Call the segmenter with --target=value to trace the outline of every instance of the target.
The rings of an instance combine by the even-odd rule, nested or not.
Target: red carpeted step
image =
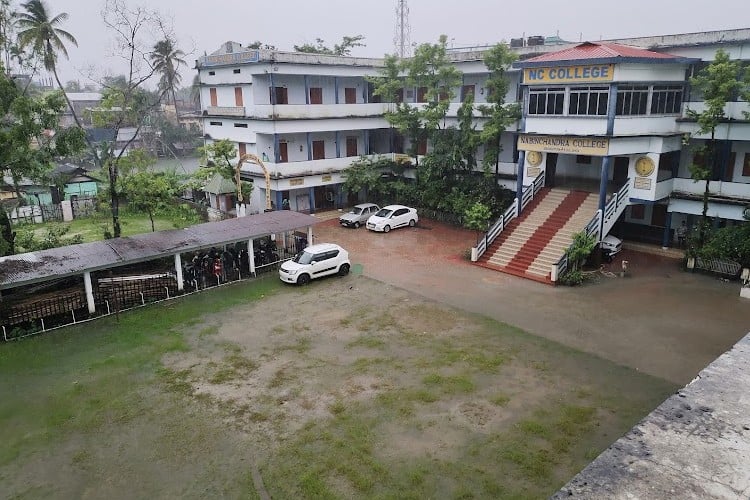
[[[514,258],[508,263],[508,267],[520,270],[526,271],[555,235],[575,213],[588,196],[588,193],[576,191],[572,191],[566,196],[550,216],[543,222],[526,242],[519,250]]]

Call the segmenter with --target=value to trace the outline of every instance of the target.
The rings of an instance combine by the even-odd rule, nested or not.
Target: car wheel
[[[307,274],[301,274],[297,279],[297,284],[302,285],[307,285],[310,281],[310,276]]]
[[[354,223],[354,228],[358,229],[360,226],[360,222],[358,221]]]
[[[342,264],[339,269],[339,270],[338,274],[341,276],[345,276],[349,273],[350,269],[350,268],[349,264]]]
[[[411,227],[415,227],[416,223],[414,219],[411,219],[409,222],[409,226]]]
[[[387,226],[384,226],[383,231],[386,233],[388,233],[390,230],[391,229],[389,225],[385,225]]]

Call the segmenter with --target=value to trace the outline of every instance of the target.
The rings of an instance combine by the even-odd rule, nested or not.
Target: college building
[[[697,135],[698,127],[688,111],[702,112],[706,107],[698,90],[690,87],[689,80],[710,63],[721,48],[733,59],[750,61],[750,29],[729,30],[567,44],[557,38],[553,43],[511,43],[520,60],[507,71],[511,83],[506,102],[521,102],[522,117],[504,133],[498,169],[502,184],[518,193],[514,206],[496,224],[474,256],[484,264],[543,281],[555,280],[557,265],[573,233],[586,229],[601,239],[611,232],[621,237],[670,247],[676,244],[677,227],[694,225],[702,213],[705,182],[693,182],[688,167],[704,162],[699,148],[709,137]],[[268,189],[272,210],[285,208],[310,213],[342,207],[357,201],[342,190],[344,172],[355,159],[403,153],[409,145],[390,127],[383,115],[393,103],[380,102],[367,78],[380,75],[384,60],[248,49],[229,41],[218,50],[195,61],[201,84],[202,119],[205,141],[228,139],[237,144],[238,158],[250,152],[262,162],[243,162],[241,176],[255,184],[248,212],[264,211]],[[728,102],[725,119],[714,132],[720,144],[720,165],[709,183],[710,200],[708,214],[718,226],[741,221],[750,201],[750,127],[748,102]],[[462,74],[461,88],[455,89],[446,124],[455,124],[459,107],[466,93],[473,93],[476,106],[486,103],[488,71],[482,59],[488,46],[449,50],[449,58]],[[425,100],[424,88],[404,88],[396,98],[416,106]],[[548,213],[546,222],[527,213]],[[430,144],[418,144],[419,154],[428,152]]]

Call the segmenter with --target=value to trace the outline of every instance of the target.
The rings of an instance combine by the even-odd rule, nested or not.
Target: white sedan
[[[418,217],[416,209],[411,208],[401,205],[390,205],[383,208],[369,218],[366,224],[367,229],[374,231],[388,232],[392,229],[405,226],[414,227],[418,222]]]

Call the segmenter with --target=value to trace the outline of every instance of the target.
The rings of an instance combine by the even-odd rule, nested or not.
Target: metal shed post
[[[313,243],[313,235],[312,226],[308,226],[307,231],[307,237],[308,245],[312,245]]]
[[[86,271],[83,276],[84,280],[84,284],[87,304],[89,313],[94,315],[95,311],[95,304],[94,300],[93,291],[90,272]]]
[[[248,242],[248,253],[249,271],[251,276],[255,277],[256,275],[255,265],[254,258],[254,242],[251,238]]]
[[[177,288],[181,293],[184,289],[183,271],[182,267],[181,254],[177,253],[174,258],[175,262],[175,266],[177,281]]]

